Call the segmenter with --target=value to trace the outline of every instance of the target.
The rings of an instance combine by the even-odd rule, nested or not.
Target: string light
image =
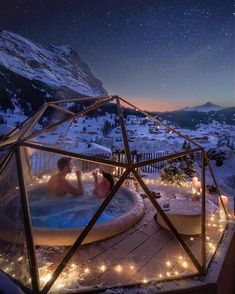
[[[118,273],[122,272],[122,268],[121,265],[117,265],[116,268],[115,268]]]
[[[185,260],[182,264],[182,265],[185,269],[188,268],[188,264]]]
[[[20,256],[17,260],[18,262],[23,260],[23,256]]]
[[[106,269],[106,266],[105,265],[102,265],[101,264],[100,269],[103,273]]]
[[[167,261],[166,264],[169,268],[171,266],[171,262],[169,261]]]

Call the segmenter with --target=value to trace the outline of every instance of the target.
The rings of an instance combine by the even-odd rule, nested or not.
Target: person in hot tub
[[[113,188],[114,184],[114,180],[112,175],[113,171],[114,168],[112,166],[104,165],[100,165],[100,166],[99,170],[103,177],[99,182],[98,180],[97,171],[93,171],[92,174],[94,178],[94,184],[95,186],[92,194],[99,198],[105,198],[110,190]]]
[[[81,179],[81,171],[77,170],[75,171],[77,178],[77,187],[73,186],[66,178],[67,174],[72,172],[72,168],[73,168],[72,164],[71,159],[70,157],[63,157],[58,160],[57,165],[58,169],[58,173],[52,176],[48,182],[48,188],[49,192],[58,197],[63,196],[67,194],[71,194],[77,196],[82,196],[84,193],[84,191]]]

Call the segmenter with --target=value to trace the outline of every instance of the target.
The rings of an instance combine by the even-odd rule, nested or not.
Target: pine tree
[[[106,136],[111,132],[112,128],[112,127],[111,123],[107,120],[106,119],[102,130],[104,136]]]
[[[163,182],[171,184],[175,184],[181,186],[184,181],[185,183],[185,178],[186,176],[183,170],[177,167],[177,164],[175,160],[173,160],[168,162],[168,166],[164,167],[160,172],[160,178]]]
[[[195,172],[194,159],[194,154],[191,153],[191,154],[186,155],[180,158],[179,160],[180,164],[179,167],[188,177],[192,177]],[[185,140],[182,147],[186,151],[191,149],[191,147],[190,142],[188,142]]]

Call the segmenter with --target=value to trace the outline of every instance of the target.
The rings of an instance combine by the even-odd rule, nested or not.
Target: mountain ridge
[[[224,107],[222,107],[211,102],[206,102],[205,104],[193,106],[192,107],[188,107],[188,106],[181,109],[178,110],[180,111],[194,111],[203,112],[218,111],[224,109]]]
[[[31,109],[35,109],[32,97],[38,97],[41,93],[40,103],[50,100],[53,96],[53,100],[68,98],[77,98],[87,96],[104,96],[108,94],[104,88],[102,82],[93,75],[88,65],[81,59],[76,51],[69,45],[55,45],[53,44],[43,45],[35,43],[14,33],[6,31],[0,31],[0,94],[2,98],[0,107],[3,109],[13,108],[12,98],[16,99],[21,105],[23,102],[33,104]],[[20,79],[24,86],[21,87],[18,81]]]

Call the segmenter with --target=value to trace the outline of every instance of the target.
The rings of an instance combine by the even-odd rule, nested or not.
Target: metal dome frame
[[[24,121],[24,122],[1,140],[0,144],[0,148],[8,146],[9,152],[2,161],[0,165],[0,177],[14,154],[16,156],[17,168],[24,220],[26,238],[30,272],[32,281],[32,290],[36,293],[40,293],[44,294],[48,292],[69,261],[81,244],[117,191],[131,172],[139,184],[148,197],[153,206],[163,219],[176,239],[193,263],[199,274],[205,274],[207,269],[206,266],[206,210],[205,187],[205,166],[207,165],[221,200],[221,194],[217,183],[209,160],[206,156],[204,148],[187,136],[182,134],[159,119],[142,110],[119,96],[115,96],[93,97],[89,97],[74,99],[62,100],[47,102],[31,117]],[[21,154],[22,147],[27,147],[71,157],[96,163],[101,163],[118,167],[126,169],[125,170],[91,219],[77,239],[68,251],[52,275],[52,277],[44,286],[42,290],[39,289],[39,280],[33,235],[25,181],[23,173],[23,162]],[[178,232],[175,227],[160,206],[141,177],[138,172],[138,168],[159,162],[179,158],[179,157],[195,153],[196,152],[201,152],[201,162],[202,166],[201,171],[202,186],[201,199],[201,261],[198,261],[194,254]],[[79,117],[109,103],[114,101],[116,104],[127,161],[127,163],[117,162],[101,158],[94,158],[82,154],[61,150],[43,145],[43,143],[38,144],[29,140],[44,133],[69,120],[72,119],[70,125]],[[165,127],[187,141],[194,144],[196,148],[137,163],[132,162],[130,149],[122,111],[121,101],[125,103],[153,121]],[[33,129],[45,112],[47,108],[53,108],[69,115],[69,118],[64,118],[50,125],[33,134]],[[70,102],[78,103],[87,101],[93,102],[90,106],[76,113],[59,106],[58,104]],[[223,202],[221,201],[225,213],[228,220],[228,215]]]

